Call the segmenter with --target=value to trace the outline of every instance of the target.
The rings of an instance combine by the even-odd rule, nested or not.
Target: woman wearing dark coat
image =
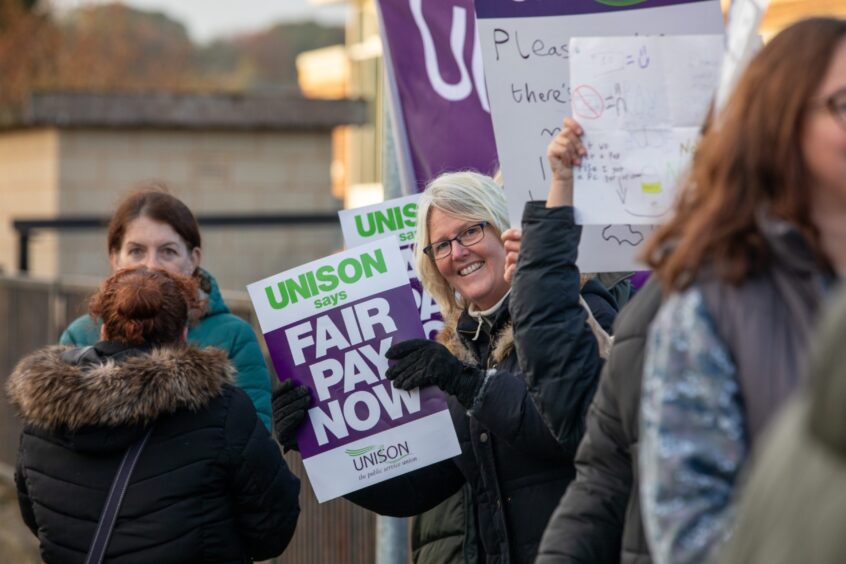
[[[644,350],[649,326],[661,304],[661,290],[657,280],[650,280],[621,311],[614,325],[614,345],[604,366],[597,391],[587,415],[585,435],[577,451],[575,462],[577,474],[552,516],[543,537],[536,564],[651,564],[651,557],[645,536],[639,497],[637,463],[641,388]]]
[[[413,340],[393,346],[386,356],[396,362],[385,374],[398,388],[408,389],[435,384],[448,394],[448,403],[461,448],[461,455],[348,495],[347,499],[383,515],[412,516],[430,509],[459,490],[466,482],[472,493],[476,520],[477,554],[481,563],[532,563],[548,518],[574,475],[573,456],[583,430],[584,415],[595,388],[601,364],[597,339],[589,321],[599,329],[580,296],[580,275],[575,263],[581,228],[574,223],[567,183],[552,188],[548,202],[529,202],[524,213],[520,269],[537,282],[530,292],[513,292],[506,278],[506,247],[499,238],[508,225],[504,191],[489,178],[475,173],[463,172],[443,175],[430,183],[418,206],[417,265],[426,290],[438,301],[446,323],[437,341]],[[549,380],[555,380],[557,410],[545,421],[528,391],[526,379],[539,372],[549,373]],[[277,394],[273,412],[284,403]]]
[[[200,349],[185,343],[187,315],[197,292],[194,283],[165,271],[122,270],[110,277],[92,301],[92,313],[103,319],[102,341],[88,348],[49,347],[22,359],[7,382],[7,394],[25,422],[17,464],[16,481],[23,520],[39,539],[41,555],[46,563],[84,562],[115,473],[128,447],[152,429],[127,488],[105,556],[107,562],[135,563],[246,562],[280,555],[292,537],[299,512],[299,481],[289,472],[278,447],[258,418],[248,395],[233,384],[234,370],[224,351],[212,348]]]

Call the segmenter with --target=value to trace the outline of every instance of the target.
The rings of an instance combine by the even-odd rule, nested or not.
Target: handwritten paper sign
[[[653,224],[666,219],[674,203],[677,181],[687,166],[697,141],[700,129],[717,86],[723,53],[723,35],[699,35],[695,36],[645,36],[573,38],[569,42],[572,92],[571,107],[575,117],[586,131],[583,140],[589,153],[575,170],[575,205],[577,222],[584,224]]]
[[[322,502],[414,470],[461,453],[444,395],[435,387],[406,391],[395,389],[384,376],[389,364],[384,354],[395,343],[424,336],[396,236],[375,241],[253,283],[247,287],[275,368],[280,377],[308,387],[313,397],[307,420],[296,436],[304,464],[317,499]]]
[[[718,0],[584,0],[515,2],[511,0],[476,0],[477,28],[479,32],[497,147],[504,178],[511,223],[518,226],[525,201],[544,199],[548,191],[550,175],[545,152],[550,139],[559,132],[563,118],[572,114],[569,75],[569,39],[575,36],[598,36],[723,33],[723,23]],[[634,259],[639,247],[652,229],[648,225],[590,225],[584,228],[578,255],[579,268],[587,272],[640,269]]]
[[[352,247],[393,235],[399,236],[400,249],[406,262],[408,275],[425,333],[429,339],[434,339],[444,326],[438,305],[430,295],[424,290],[415,266],[413,254],[413,245],[417,222],[417,207],[420,194],[388,200],[378,204],[338,212],[346,246]]]

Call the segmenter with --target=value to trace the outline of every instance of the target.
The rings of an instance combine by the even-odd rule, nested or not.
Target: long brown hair
[[[180,276],[163,270],[150,270],[143,268],[119,270],[104,281],[100,289],[91,299],[88,309],[93,317],[102,319],[106,334],[109,340],[131,345],[175,343],[179,341],[187,325],[190,310],[198,306],[197,282],[192,278]]]
[[[824,78],[837,45],[846,37],[846,20],[831,18],[811,18],[799,22],[782,31],[754,57],[739,80],[736,89],[716,122],[707,127],[699,144],[671,220],[659,228],[645,246],[644,256],[666,289],[683,289],[690,285],[702,267],[708,265],[719,279],[730,284],[738,284],[766,267],[770,259],[768,248],[756,221],[756,214],[764,210],[774,217],[789,221],[804,236],[822,264],[828,263],[820,248],[818,232],[811,220],[809,190],[813,181],[803,157],[800,143],[809,102]]]

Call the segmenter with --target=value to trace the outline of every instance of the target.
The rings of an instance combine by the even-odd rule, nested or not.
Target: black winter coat
[[[576,456],[577,475],[552,517],[542,539],[537,564],[650,564],[651,560],[644,533],[639,501],[637,454],[643,359],[648,329],[661,304],[661,295],[659,283],[653,279],[644,286],[621,312],[615,324],[615,342],[601,377],[599,387],[587,417],[587,430]]]
[[[131,350],[109,342],[84,349],[50,347],[22,359],[9,379],[6,392],[24,420],[16,476],[20,506],[24,521],[39,538],[42,559],[48,563],[83,563],[113,479],[124,453],[152,424],[153,430],[132,475],[106,554],[106,562],[157,564],[205,562],[230,563],[265,559],[281,554],[293,535],[299,511],[299,480],[290,473],[276,444],[258,418],[248,395],[231,384],[234,373],[224,351],[183,346]]]
[[[583,428],[583,416],[594,390],[601,366],[596,338],[586,322],[587,313],[579,303],[579,274],[575,262],[581,227],[574,225],[572,208],[544,208],[542,203],[529,203],[524,214],[523,241],[518,265],[538,282],[532,292],[514,292],[474,339],[480,324],[465,311],[456,319],[447,319],[439,340],[464,362],[495,371],[487,379],[469,412],[451,396],[448,403],[462,451],[457,457],[378,484],[347,496],[351,501],[384,515],[409,516],[427,511],[457,491],[466,482],[470,484],[476,507],[480,562],[525,564],[534,561],[544,527],[574,474],[573,459]],[[556,440],[528,392],[525,375],[540,372],[559,383],[557,390],[568,390],[547,403],[558,407],[552,418],[565,430]]]

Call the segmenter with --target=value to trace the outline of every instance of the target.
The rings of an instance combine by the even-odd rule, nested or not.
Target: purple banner
[[[424,337],[418,319],[419,315],[410,287],[403,285],[266,333],[265,337],[277,374],[290,375],[295,383],[307,386],[311,392],[312,400],[308,421],[300,430],[297,437],[301,454],[307,458],[446,409],[444,394],[434,387],[405,392],[396,389],[383,376],[389,364],[383,354],[393,345],[406,340]]]
[[[388,78],[392,80],[394,120],[399,123],[397,145],[410,160],[413,171],[413,191],[423,191],[427,182],[443,172],[468,169],[474,169],[486,174],[494,174],[498,165],[497,156],[485,85],[481,51],[475,29],[473,0],[378,0],[382,22],[383,42],[386,47],[386,62],[389,61]],[[402,164],[409,159],[399,158]]]
[[[476,0],[476,14],[479,19],[498,18],[507,18],[578,15],[662,7],[708,1],[712,0],[557,0]]]

